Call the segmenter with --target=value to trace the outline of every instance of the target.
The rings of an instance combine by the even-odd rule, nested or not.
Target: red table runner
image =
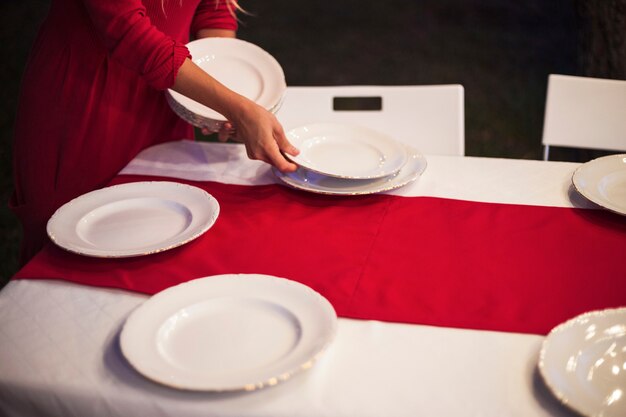
[[[212,229],[189,244],[164,252],[136,258],[103,259],[78,256],[49,244],[13,278],[20,279],[32,278],[61,279],[88,285],[119,288],[151,294],[190,279],[225,273],[262,273],[293,279],[312,287],[329,299],[340,316],[346,317],[478,329],[546,334],[554,325],[585,311],[626,305],[626,218],[606,211],[472,202],[438,198],[379,195],[344,197],[315,195],[276,185],[246,186],[179,180],[206,190],[220,202],[220,216]],[[155,177],[121,176],[114,183],[160,179]]]

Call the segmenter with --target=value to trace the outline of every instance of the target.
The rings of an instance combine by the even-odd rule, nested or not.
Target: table
[[[126,317],[146,299],[145,295],[119,290],[88,287],[61,281],[39,280],[15,280],[0,292],[0,414],[8,416],[126,416],[130,415],[179,416],[405,416],[428,415],[501,416],[563,416],[575,415],[558,403],[543,384],[536,367],[543,335],[474,330],[340,318],[337,338],[313,368],[278,386],[252,393],[200,393],[177,391],[148,381],[131,369],[121,354],[118,343],[120,329]],[[429,196],[473,201],[593,209],[593,205],[572,191],[570,178],[578,163],[442,156],[427,156],[428,168],[418,181],[391,194],[407,196]],[[241,145],[180,141],[164,144],[144,151],[123,170],[122,174],[156,175],[246,185],[276,183],[266,164],[247,159]]]

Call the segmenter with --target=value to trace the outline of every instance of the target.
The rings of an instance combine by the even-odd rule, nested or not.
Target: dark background
[[[259,45],[276,57],[283,67],[289,85],[348,85],[463,84],[465,91],[466,155],[534,159],[541,159],[541,137],[547,78],[549,73],[623,78],[624,36],[619,34],[608,49],[605,44],[613,39],[597,32],[624,33],[624,0],[579,1],[575,0],[396,0],[377,1],[355,0],[311,1],[283,0],[241,0],[241,5],[251,13],[241,17],[239,37]],[[10,154],[13,123],[21,73],[39,24],[46,15],[49,0],[1,0],[0,5],[0,55],[3,61],[0,72],[0,190],[0,284],[15,272],[19,231],[16,221],[5,206],[12,189]],[[613,60],[607,64],[596,58],[606,56]],[[550,152],[558,160],[560,155]]]

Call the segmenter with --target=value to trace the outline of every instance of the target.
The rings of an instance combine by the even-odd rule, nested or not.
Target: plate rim
[[[383,138],[389,144],[397,149],[402,153],[401,162],[395,167],[390,170],[381,172],[376,174],[366,175],[349,175],[323,171],[307,163],[303,164],[298,155],[295,156],[285,153],[285,157],[300,167],[319,174],[331,177],[346,179],[364,180],[381,178],[392,175],[401,170],[404,165],[409,161],[409,155],[403,143],[398,141],[385,133],[369,127],[351,123],[327,122],[316,122],[309,123],[295,127],[286,132],[285,135],[293,144],[291,137],[295,131],[311,127],[316,127],[321,126],[329,128],[335,127],[339,127],[343,129],[355,129],[374,134],[378,137]]]
[[[110,259],[138,257],[163,252],[186,244],[196,239],[215,225],[220,213],[220,206],[218,201],[208,192],[198,187],[183,183],[172,181],[138,181],[118,184],[97,189],[78,196],[59,207],[48,220],[46,224],[46,232],[50,240],[58,247],[69,252],[80,255],[96,258]],[[193,191],[206,198],[210,205],[214,205],[214,212],[206,222],[187,238],[162,247],[146,251],[132,250],[127,250],[111,251],[108,254],[106,250],[93,250],[64,242],[53,229],[65,211],[84,200],[94,195],[109,192],[114,189],[132,186],[139,186],[143,185],[152,186],[156,186],[166,184],[169,186],[174,186]]]
[[[545,385],[558,401],[569,409],[585,417],[593,417],[597,416],[593,412],[589,412],[573,404],[571,400],[560,390],[554,385],[548,376],[545,363],[548,346],[554,335],[566,328],[570,327],[576,322],[587,317],[593,317],[608,313],[622,313],[626,314],[626,306],[620,307],[612,307],[588,311],[577,315],[560,323],[551,329],[549,333],[544,338],[541,344],[537,366],[540,375]]]
[[[122,355],[130,366],[143,377],[160,385],[185,391],[194,392],[209,392],[218,393],[258,391],[287,381],[293,377],[311,368],[328,349],[336,338],[338,331],[338,317],[336,311],[330,301],[317,291],[309,286],[294,280],[282,277],[258,273],[228,273],[206,276],[190,280],[167,288],[153,295],[129,313],[121,327],[118,338],[118,342]],[[291,286],[307,294],[328,313],[332,324],[329,335],[325,341],[315,353],[305,361],[294,367],[277,375],[258,381],[236,386],[204,388],[187,386],[183,384],[178,384],[171,381],[165,381],[141,370],[128,355],[128,330],[142,313],[153,304],[167,298],[173,291],[180,291],[196,282],[203,281],[218,280],[222,279],[261,280],[275,284]]]
[[[572,175],[571,180],[574,189],[581,195],[593,203],[607,210],[620,215],[626,215],[626,207],[622,208],[614,205],[609,201],[605,199],[600,199],[586,191],[579,182],[581,177],[586,169],[605,160],[614,159],[626,158],[626,153],[621,153],[617,154],[607,155],[596,158],[582,164],[576,168]]]
[[[367,190],[359,191],[333,191],[317,189],[300,185],[294,181],[289,181],[285,179],[289,176],[272,167],[272,171],[275,177],[283,184],[290,188],[302,191],[311,192],[317,194],[339,196],[352,196],[376,194],[391,191],[407,185],[418,179],[424,172],[427,168],[428,162],[424,155],[411,145],[401,144],[407,148],[408,159],[405,164],[397,173],[388,177],[394,176],[397,178],[411,163],[412,159],[416,160],[419,165],[417,170],[409,175],[405,180],[397,182],[387,182],[387,186],[373,187]],[[339,180],[351,181],[349,179],[335,178]],[[385,177],[372,180],[381,180]]]

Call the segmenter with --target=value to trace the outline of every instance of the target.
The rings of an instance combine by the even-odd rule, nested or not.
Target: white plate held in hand
[[[282,68],[275,58],[257,45],[235,38],[224,38],[215,37],[195,40],[187,44],[194,63],[218,81],[230,89],[251,100],[268,110],[274,112],[279,109],[286,87],[286,82]],[[177,115],[197,127],[205,127],[216,132],[226,119],[223,115],[208,107],[173,90],[169,89],[166,94],[168,102]]]
[[[105,188],[85,194],[69,202],[58,209],[48,222],[47,231],[52,241],[59,246],[69,251],[84,255],[96,257],[128,257],[155,253],[182,245],[196,238],[208,230],[215,222],[219,214],[219,204],[211,195],[199,188],[180,183],[155,181],[123,184]]]
[[[285,381],[295,374],[311,367],[317,358],[334,338],[337,324],[336,313],[328,301],[309,287],[288,279],[256,274],[242,275],[228,274],[197,279],[165,290],[155,295],[133,312],[124,325],[120,338],[122,352],[132,366],[146,377],[156,382],[180,389],[204,391],[249,391],[267,387]]]
[[[425,157],[413,148],[407,145],[403,145],[408,156],[408,160],[402,168],[395,174],[385,177],[367,180],[357,180],[332,177],[320,174],[301,168],[292,173],[282,173],[273,167],[273,174],[281,181],[290,187],[319,194],[338,195],[348,196],[349,195],[362,195],[389,191],[406,185],[416,180],[423,173],[426,168],[427,164]]]
[[[547,385],[561,402],[585,416],[602,417],[626,417],[626,308],[618,308],[586,313],[572,319],[554,328],[544,341],[540,355],[539,370]]]
[[[320,123],[306,125],[289,131],[286,135],[289,140],[300,152],[297,156],[285,155],[299,166],[318,173],[334,177],[350,179],[372,179],[391,175],[399,171],[407,161],[407,156],[404,146],[387,135],[365,127],[331,123]]]

